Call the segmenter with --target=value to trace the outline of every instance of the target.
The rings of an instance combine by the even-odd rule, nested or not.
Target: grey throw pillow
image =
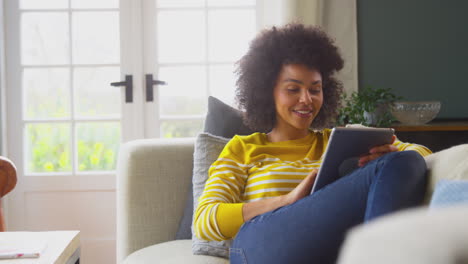
[[[193,176],[192,180],[193,186],[193,208],[198,207],[198,199],[201,195],[204,189],[205,183],[208,178],[208,171],[212,163],[216,160],[226,144],[231,139],[222,137],[215,136],[208,133],[200,133],[195,141],[194,152]],[[193,222],[192,225],[192,252],[197,255],[208,255],[229,258],[229,248],[232,241],[207,241],[198,239],[194,234],[193,229]]]
[[[244,125],[242,119],[242,112],[226,104],[215,97],[209,96],[208,101],[208,110],[204,125],[204,132],[214,135],[226,138],[231,138],[235,135],[246,135],[255,133]],[[191,227],[193,215],[193,192],[191,187],[186,200],[186,205],[184,209],[183,216],[179,224],[179,228],[174,239],[191,239],[192,235],[191,231]]]
[[[175,239],[178,240],[187,239],[191,239],[192,234],[191,229],[192,222],[193,216],[193,189],[192,184],[190,184],[189,189],[187,193],[187,196],[183,214],[182,218],[179,224],[179,227],[176,233]]]
[[[235,135],[248,135],[254,133],[254,132],[243,124],[242,116],[242,112],[226,104],[220,100],[214,97],[209,96],[208,101],[208,112],[205,120],[204,127],[204,132],[207,132],[213,135],[221,136],[222,137],[231,138]]]

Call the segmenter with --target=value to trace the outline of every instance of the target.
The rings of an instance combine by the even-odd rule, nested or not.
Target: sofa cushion
[[[436,185],[435,190],[432,196],[430,204],[430,208],[437,208],[451,206],[456,205],[462,203],[468,203],[468,180],[440,180]]]
[[[468,144],[462,144],[437,152],[425,157],[426,162],[430,176],[428,180],[428,188],[425,199],[426,204],[429,204],[436,185],[440,180],[468,180]]]
[[[200,133],[196,139],[194,149],[194,153],[193,176],[192,180],[193,186],[193,202],[194,200],[193,208],[197,208],[198,204],[198,199],[201,195],[204,189],[208,176],[208,170],[212,163],[216,160],[226,144],[231,139],[216,136],[206,133]],[[193,244],[192,249],[194,254],[218,256],[228,258],[229,254],[230,241],[207,241],[198,239],[193,232],[193,222],[192,225],[192,238]]]
[[[255,132],[244,126],[242,119],[242,112],[226,104],[215,97],[209,96],[208,101],[208,110],[204,125],[204,132],[209,133],[209,134],[226,138],[231,138],[235,135],[247,135]],[[179,224],[178,230],[175,239],[189,239],[192,237],[191,226],[193,219],[193,190],[191,186],[186,199],[186,204],[184,209],[183,216]]]
[[[242,112],[226,104],[220,100],[214,97],[209,96],[208,101],[208,112],[204,124],[204,132],[210,133],[210,134],[228,138],[231,138],[235,135],[248,135],[253,133],[254,131],[245,126],[242,119]]]
[[[466,219],[468,219],[468,205],[460,205],[451,207],[428,210],[427,207],[400,211],[356,227],[349,232],[341,249],[337,264],[392,264],[396,263],[403,264],[428,264],[451,263],[468,263],[468,228]]]
[[[229,262],[227,259],[209,256],[193,255],[191,249],[192,240],[177,240],[158,244],[141,249],[131,254],[124,260],[123,264],[159,263],[157,264],[183,264],[187,263],[194,264],[228,264]]]
[[[187,239],[191,239],[192,234],[191,230],[191,226],[193,219],[193,188],[192,184],[190,184],[185,203],[183,215],[179,223],[179,225],[175,238],[177,240]]]

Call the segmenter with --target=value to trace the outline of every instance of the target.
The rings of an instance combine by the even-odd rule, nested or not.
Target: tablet
[[[357,164],[360,156],[367,154],[371,148],[380,145],[391,144],[394,131],[392,128],[369,128],[341,127],[339,128],[333,128],[330,137],[322,162],[311,191],[311,194],[319,189],[343,176],[359,166]]]

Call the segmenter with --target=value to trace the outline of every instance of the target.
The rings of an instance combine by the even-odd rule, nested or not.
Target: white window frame
[[[203,11],[205,18],[205,22],[204,26],[206,34],[205,37],[205,56],[203,60],[199,62],[194,62],[186,63],[182,62],[172,63],[157,63],[154,76],[158,76],[159,67],[174,66],[201,66],[206,68],[204,79],[205,77],[206,88],[205,92],[207,97],[211,95],[210,78],[210,66],[222,65],[223,66],[232,66],[237,61],[211,61],[209,58],[209,35],[208,12],[214,10],[254,10],[256,18],[256,23],[255,28],[257,32],[260,27],[262,19],[258,16],[264,13],[262,9],[261,11],[259,7],[263,7],[263,0],[256,0],[255,5],[235,6],[207,6],[207,5],[200,7],[183,7],[179,8],[175,7],[167,8],[161,8],[154,6],[145,7],[144,10],[148,10],[150,8],[155,8],[156,12],[165,11],[192,11],[194,10]],[[156,131],[147,132],[147,134],[152,134],[157,136],[155,137],[161,137],[162,131],[162,122],[167,121],[199,121],[203,122],[206,115],[206,113],[197,115],[182,115],[178,116],[166,115],[160,115],[159,107],[155,106],[154,110],[157,114],[158,119],[154,120],[146,119],[146,122],[154,122],[154,126],[150,126],[148,129],[152,127],[156,127],[160,128]],[[156,49],[153,47],[145,47],[145,54],[149,54],[149,57],[157,58]],[[159,98],[158,89],[155,89],[155,98]],[[152,65],[145,64],[145,69],[151,69]],[[156,20],[151,24],[156,26]],[[144,16],[147,18],[155,19],[149,16]],[[145,36],[152,35],[150,34],[145,34]],[[149,43],[146,40],[145,43]]]

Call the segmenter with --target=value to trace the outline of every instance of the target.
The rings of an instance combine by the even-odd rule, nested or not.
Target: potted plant
[[[343,95],[342,100],[342,106],[339,111],[339,115],[337,121],[337,125],[356,124],[362,124],[368,126],[385,127],[389,127],[395,120],[390,111],[390,106],[396,101],[402,99],[391,92],[391,88],[381,88],[375,89],[371,87],[367,87],[359,92],[353,92],[350,97]]]

